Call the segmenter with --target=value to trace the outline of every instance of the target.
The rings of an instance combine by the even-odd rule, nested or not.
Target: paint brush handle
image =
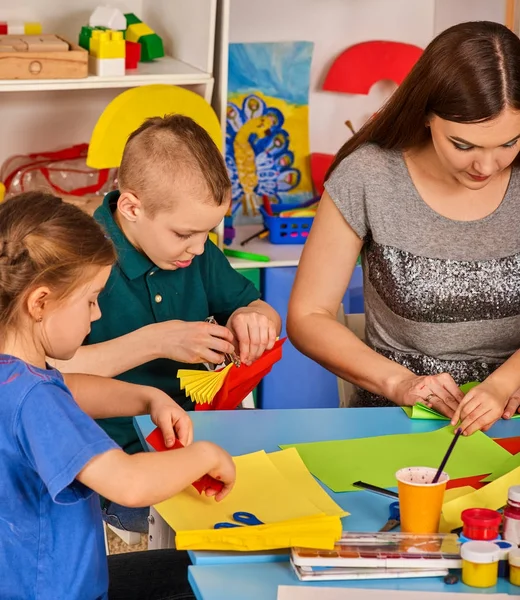
[[[432,481],[433,484],[437,483],[454,448],[456,443],[460,436],[463,431],[459,428],[455,434],[453,439],[441,463],[439,468]]]
[[[357,481],[352,484],[353,486],[381,495],[395,499],[398,498],[398,493],[376,486],[361,481]]]

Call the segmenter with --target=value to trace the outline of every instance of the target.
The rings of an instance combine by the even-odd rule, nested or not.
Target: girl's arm
[[[222,491],[216,494],[214,490],[209,491],[206,495],[214,495],[217,501],[225,497],[232,489],[235,479],[235,465],[228,453],[210,442],[196,442],[188,447],[171,451],[143,453],[128,455],[121,450],[112,450],[94,457],[75,478],[107,499],[122,505],[132,507],[144,507],[163,501],[175,495],[206,474],[225,483]]]
[[[335,374],[371,392],[385,397],[399,404],[412,404],[435,392],[439,404],[434,408],[448,412],[450,417],[457,405],[456,398],[463,397],[452,378],[447,374],[425,377],[416,377],[411,371],[373,351],[353,333],[337,321],[337,312],[355,267],[363,242],[345,220],[326,191],[322,198],[309,236],[304,247],[289,305],[287,328],[290,339],[298,349]]]
[[[186,412],[166,394],[160,390],[152,387],[133,384],[93,375],[63,373],[66,384],[80,408],[94,419],[150,414],[154,424],[160,427],[167,446],[173,445],[176,435],[185,446],[191,443],[193,439],[193,429],[191,420]]]

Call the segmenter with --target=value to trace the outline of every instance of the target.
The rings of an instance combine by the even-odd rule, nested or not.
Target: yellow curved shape
[[[223,136],[219,120],[213,109],[200,95],[180,87],[160,84],[132,88],[119,95],[108,105],[95,125],[90,142],[87,160],[88,167],[99,169],[119,167],[121,161],[124,147],[129,135],[149,117],[162,116],[173,113],[183,114],[190,117],[207,131],[217,146],[222,152],[223,144]]]

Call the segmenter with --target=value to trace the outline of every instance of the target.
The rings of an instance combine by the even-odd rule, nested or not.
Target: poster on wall
[[[232,184],[233,209],[236,224],[246,222],[257,216],[261,198],[266,194],[272,203],[303,203],[313,198],[313,190],[310,172],[308,110],[310,70],[313,46],[312,42],[282,42],[278,43],[246,43],[230,44],[226,140],[226,161]]]

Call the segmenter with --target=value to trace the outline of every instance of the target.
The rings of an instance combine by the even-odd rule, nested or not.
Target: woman
[[[359,388],[352,406],[413,405],[420,400],[460,423],[465,433],[488,429],[498,418],[511,416],[519,406],[515,394],[520,381],[520,301],[520,159],[520,40],[504,26],[489,21],[458,24],[435,38],[386,105],[340,149],[328,173],[323,197],[301,260],[289,307],[288,330],[291,340],[304,353]],[[336,321],[336,313],[360,252],[363,260],[366,325],[366,345]],[[464,396],[458,386],[469,381],[483,382]]]

